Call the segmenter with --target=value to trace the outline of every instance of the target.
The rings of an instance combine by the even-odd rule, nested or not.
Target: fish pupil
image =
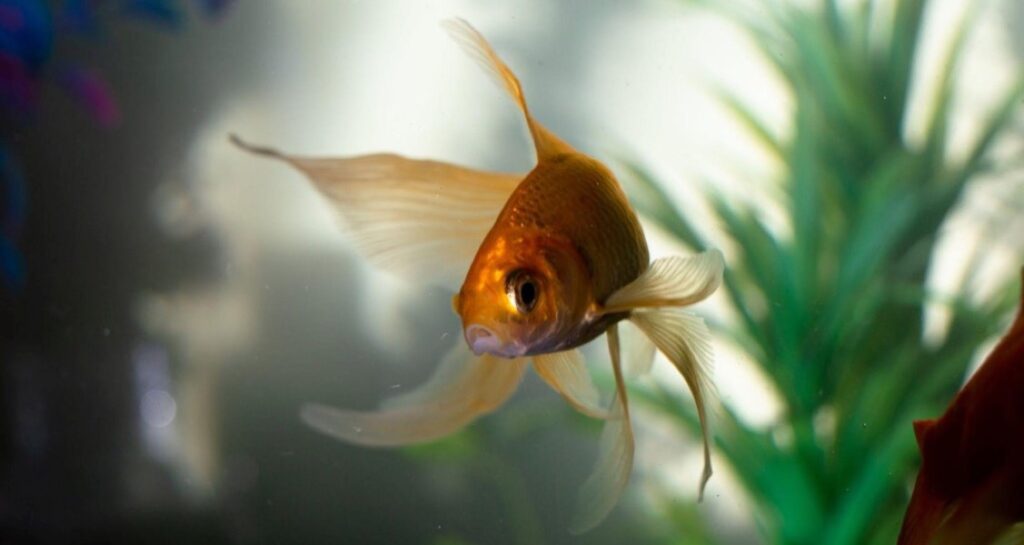
[[[507,277],[506,282],[506,288],[509,296],[513,301],[518,310],[523,313],[531,311],[534,307],[537,301],[539,294],[537,285],[533,278],[527,271],[521,270],[512,271]]]
[[[522,305],[528,309],[532,308],[536,301],[536,287],[533,282],[527,281],[521,284],[519,291],[519,298]]]

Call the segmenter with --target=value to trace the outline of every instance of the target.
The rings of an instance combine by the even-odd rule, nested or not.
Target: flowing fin
[[[702,500],[706,484],[712,474],[707,408],[714,391],[711,377],[713,358],[710,343],[710,334],[702,319],[676,309],[661,309],[650,311],[634,311],[629,319],[646,333],[656,346],[672,362],[683,377],[693,396],[702,430],[704,453],[704,468],[698,490],[698,501]]]
[[[573,148],[544,127],[531,116],[518,78],[501,59],[482,35],[469,23],[463,19],[452,19],[443,22],[442,25],[459,45],[483,67],[506,91],[516,102],[524,116],[530,131],[537,153],[538,161],[567,153],[575,152]]]
[[[380,402],[380,409],[389,410],[428,405],[440,398],[457,397],[457,388],[462,386],[459,382],[467,379],[478,364],[473,360],[478,359],[462,339],[458,339],[452,347],[442,358],[440,362],[426,381],[413,388],[384,399]]]
[[[635,280],[614,293],[604,302],[604,313],[618,312],[640,308],[652,308],[670,306],[688,306],[707,298],[716,290],[721,283],[724,266],[723,256],[716,248],[696,255],[687,257],[674,256],[656,260]]]
[[[598,391],[592,382],[590,375],[586,367],[584,355],[577,349],[560,352],[534,356],[534,368],[538,375],[569,402],[572,406],[582,413],[595,418],[604,419],[609,418],[609,411],[600,406]]]
[[[616,384],[616,392],[612,401],[611,418],[606,422],[599,441],[599,453],[593,472],[581,487],[573,520],[570,525],[570,533],[580,534],[593,528],[603,520],[615,506],[627,483],[633,466],[634,442],[629,413],[627,393],[621,367],[619,342],[617,325],[612,325],[606,332]]]
[[[415,390],[390,400],[382,410],[366,412],[342,410],[316,404],[307,404],[302,408],[301,417],[305,423],[321,432],[341,440],[367,446],[398,446],[431,441],[454,433],[477,418],[496,409],[514,393],[523,375],[527,363],[526,359],[506,360],[487,355],[476,357],[460,342],[458,347],[450,353],[431,379]]]
[[[249,152],[283,161],[305,174],[335,209],[359,250],[375,265],[403,276],[457,291],[478,248],[510,195],[524,175],[485,172],[436,161],[408,159],[394,154],[377,154],[343,158],[313,158],[288,155],[274,149],[249,144],[231,134],[232,143]]]
[[[647,336],[633,324],[627,321],[619,322],[621,335],[622,351],[624,355],[623,368],[626,377],[636,377],[648,374],[653,367],[657,349]]]
[[[1024,545],[1024,522],[1014,524],[1010,529],[1005,532],[995,541],[993,545]]]

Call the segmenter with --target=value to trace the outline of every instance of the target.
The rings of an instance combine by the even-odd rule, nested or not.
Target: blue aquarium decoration
[[[45,2],[41,0],[0,0],[0,116],[8,134],[30,122],[40,107],[40,88],[49,84],[58,86],[101,128],[115,127],[120,120],[120,110],[114,94],[102,74],[90,67],[75,63],[52,67],[54,43],[65,36],[82,36],[95,40],[103,39],[103,20],[122,17],[146,21],[166,29],[178,29],[186,22],[187,2],[172,0],[65,0],[58,2]],[[0,289],[18,292],[26,282],[26,268],[18,244],[19,234],[25,221],[28,189],[21,171],[6,142],[0,141],[0,268]],[[231,4],[231,0],[194,0],[199,12],[207,19],[217,19]]]
[[[0,147],[0,281],[7,290],[19,291],[25,282],[24,264],[16,245],[24,224],[27,199],[24,181],[20,169],[6,149]]]
[[[126,0],[123,4],[123,9],[126,14],[150,21],[154,23],[164,25],[171,28],[177,28],[184,22],[184,15],[181,10],[179,3],[173,0]]]
[[[110,127],[116,125],[120,118],[120,111],[106,82],[96,71],[82,66],[71,66],[62,71],[59,77],[60,84],[76,102],[91,115],[95,122],[104,127]]]

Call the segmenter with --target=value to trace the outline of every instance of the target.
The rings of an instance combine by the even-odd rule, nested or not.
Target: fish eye
[[[507,294],[514,304],[519,312],[524,313],[530,312],[536,304],[539,297],[539,289],[536,281],[529,272],[520,269],[510,272],[506,278],[506,290]]]

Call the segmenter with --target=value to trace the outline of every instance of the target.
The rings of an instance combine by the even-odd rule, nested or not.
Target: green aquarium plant
[[[976,12],[962,22],[942,68],[922,140],[911,143],[906,137],[907,111],[927,1],[919,0],[842,2],[822,0],[811,3],[783,3],[756,15],[729,2],[708,5],[745,28],[793,96],[791,130],[783,135],[727,90],[720,95],[725,105],[783,167],[776,189],[789,226],[782,235],[767,226],[753,207],[713,196],[709,201],[730,247],[734,248],[723,290],[736,319],[717,326],[720,334],[741,349],[769,378],[783,405],[782,418],[767,429],[751,429],[726,406],[717,421],[716,448],[751,500],[765,542],[794,545],[894,544],[918,460],[911,421],[940,413],[962,383],[976,349],[1002,329],[1015,296],[1014,275],[1009,275],[986,298],[972,297],[966,279],[958,292],[935,296],[926,287],[940,231],[969,186],[993,167],[991,150],[1021,110],[1024,84],[1021,75],[993,110],[963,157],[950,155],[947,144],[957,71]],[[643,214],[696,250],[716,245],[673,206],[665,185],[636,164],[630,164],[631,196]],[[676,396],[652,385],[637,392],[640,401],[698,433],[696,418]],[[946,334],[936,342],[923,341],[925,306],[939,302],[953,314]],[[702,524],[684,510],[668,508],[683,526]],[[973,276],[979,259],[967,252],[967,280]],[[700,530],[701,542],[715,542]]]

